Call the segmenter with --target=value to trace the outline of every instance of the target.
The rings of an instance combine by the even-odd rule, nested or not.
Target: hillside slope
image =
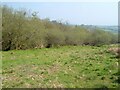
[[[14,88],[18,88],[22,87],[27,88],[32,88],[41,87],[45,88],[47,87],[52,88],[52,87],[56,88],[60,87],[65,88],[76,88],[74,87],[81,88],[113,88],[118,87],[118,60],[115,54],[109,53],[107,49],[111,47],[109,46],[96,47],[94,46],[63,46],[65,47],[56,48],[52,48],[46,49],[48,48],[39,49],[27,50],[23,50],[3,51],[2,58],[3,56],[3,68],[2,66],[3,72],[2,71],[3,77],[3,88],[10,88],[10,87]]]

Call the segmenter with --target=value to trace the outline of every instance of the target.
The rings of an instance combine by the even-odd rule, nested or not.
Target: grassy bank
[[[94,47],[96,46],[63,46],[65,47],[55,48],[34,49],[32,50],[21,50],[3,51],[2,54],[2,65],[3,83],[3,87],[26,87],[30,88],[42,87],[46,88],[47,87],[53,87],[76,88],[101,88],[106,87],[110,88],[117,87],[118,85],[117,77],[118,71],[118,60],[114,54],[110,53],[107,51],[110,46]]]

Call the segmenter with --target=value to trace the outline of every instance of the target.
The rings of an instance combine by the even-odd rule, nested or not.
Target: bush
[[[81,26],[77,25],[70,25],[67,23],[63,23],[60,21],[51,21],[47,18],[45,19],[41,19],[38,17],[36,12],[30,13],[28,14],[26,10],[15,10],[6,6],[3,6],[2,9],[2,39],[0,42],[2,42],[2,50],[22,49],[24,49],[39,48],[57,46],[66,45],[99,45],[117,43],[118,41],[118,35],[108,32],[106,32],[97,28],[94,30],[89,30]]]

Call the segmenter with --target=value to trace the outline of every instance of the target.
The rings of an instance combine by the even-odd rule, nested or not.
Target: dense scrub
[[[117,43],[117,35],[107,32],[100,30],[97,28],[94,30],[88,30],[85,28],[79,25],[69,25],[68,23],[64,23],[59,21],[53,20],[55,21],[51,21],[48,19],[41,19],[38,17],[36,12],[31,13],[24,10],[15,10],[6,6],[3,6],[2,9],[2,46],[2,50],[6,50],[21,49],[39,48],[56,46],[69,45],[97,45],[106,44]]]

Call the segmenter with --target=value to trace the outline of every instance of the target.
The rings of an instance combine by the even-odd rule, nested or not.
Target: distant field
[[[31,88],[40,88],[38,87],[44,88],[48,87],[50,88],[54,87],[54,88],[58,87],[67,88],[108,88],[118,87],[118,77],[117,79],[118,71],[118,60],[114,54],[107,52],[107,51],[110,46],[94,47],[96,46],[63,46],[65,47],[53,48],[36,49],[30,50],[21,50],[3,51],[2,56],[2,64],[3,84],[3,88],[11,88],[9,87],[16,88],[22,87]],[[113,46],[116,47],[118,46]]]
[[[90,30],[94,30],[96,27],[101,29],[105,31],[108,31],[113,33],[118,34],[118,30],[119,32],[118,27],[119,26],[103,26],[95,25],[97,26],[93,25],[84,25],[84,27]]]

